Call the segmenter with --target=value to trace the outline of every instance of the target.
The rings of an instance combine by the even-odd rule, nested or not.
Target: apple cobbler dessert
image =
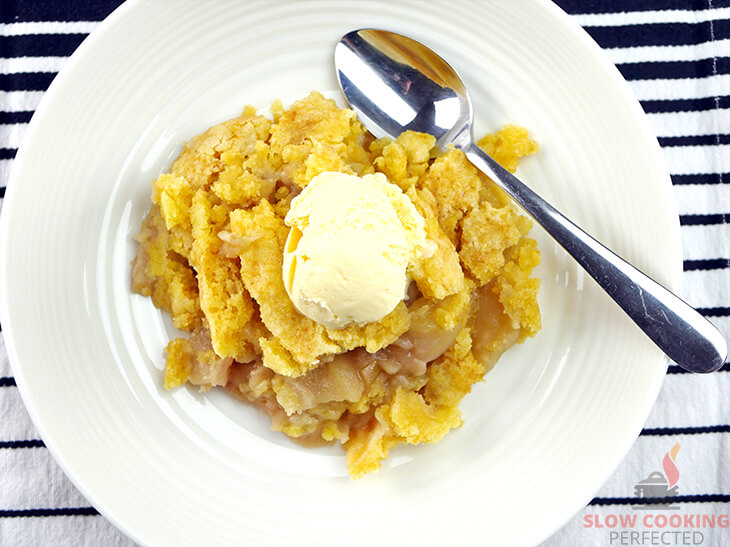
[[[189,141],[171,167],[153,183],[152,206],[136,238],[139,243],[132,274],[132,289],[169,313],[176,328],[187,333],[167,345],[164,383],[168,390],[187,383],[206,389],[218,386],[261,409],[271,420],[273,429],[308,443],[340,442],[346,451],[349,474],[356,478],[379,468],[388,451],[399,444],[434,443],[463,422],[457,405],[508,348],[541,329],[537,295],[540,280],[529,276],[540,260],[536,242],[527,236],[532,221],[519,214],[507,196],[468,162],[462,152],[452,148],[437,150],[433,136],[408,131],[395,139],[374,139],[351,111],[315,92],[285,108],[275,102],[272,120],[247,107],[239,117],[213,127]],[[365,289],[352,287],[337,266],[339,258],[381,270],[404,272],[381,314],[362,321],[344,319],[341,312],[326,310],[331,321],[320,320],[302,307],[320,312],[327,304],[302,292],[296,299],[284,263],[288,247],[299,244],[298,264],[321,294],[338,290],[337,302],[346,300],[349,289],[360,294]],[[377,259],[360,260],[358,235],[364,232],[347,220],[367,208],[388,209],[387,222],[403,221],[411,232],[372,251]],[[506,168],[514,171],[520,158],[538,150],[523,128],[507,126],[477,143]],[[373,205],[363,206],[359,197],[350,198],[351,208],[305,206],[297,201],[316,194],[312,180],[325,178],[320,195],[329,196],[343,188],[331,175],[351,175],[348,184],[358,193],[358,177],[371,182]],[[363,221],[375,233],[392,234],[385,221],[369,222]],[[316,221],[320,245],[304,244]],[[336,243],[333,222],[326,214],[342,217]],[[318,267],[315,253],[331,262]],[[377,300],[383,290],[377,289],[369,300]],[[376,274],[357,277],[363,284]]]

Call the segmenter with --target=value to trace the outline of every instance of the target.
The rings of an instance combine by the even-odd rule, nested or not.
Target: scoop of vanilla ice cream
[[[410,280],[409,272],[420,258],[429,256],[435,251],[435,244],[427,239],[423,219],[407,196],[381,173],[361,177],[335,172],[325,172],[314,178],[293,201],[284,222],[291,228],[284,252],[283,277],[286,290],[298,311],[329,328],[341,328],[353,323],[362,324],[380,319],[392,311],[404,297]]]

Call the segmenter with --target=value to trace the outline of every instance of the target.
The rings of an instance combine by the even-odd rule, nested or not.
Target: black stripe
[[[719,19],[718,20],[693,23],[666,23],[636,24],[616,26],[584,26],[585,29],[602,48],[615,48],[645,46],[692,45],[723,39],[730,37],[730,19]]]
[[[0,387],[3,387],[16,386],[16,382],[14,378],[12,377],[0,377]]]
[[[36,509],[0,510],[0,518],[44,517],[65,516],[95,516],[99,515],[98,511],[92,507],[70,507],[68,508],[54,508]]]
[[[680,495],[669,497],[646,498],[630,497],[596,497],[588,504],[601,506],[608,505],[642,505],[665,504],[688,503],[709,503],[713,502],[730,503],[730,495],[722,494],[701,494],[697,495]]]
[[[53,72],[25,72],[27,73],[0,74],[0,90],[5,91],[45,91],[55,77],[57,73]]]
[[[7,159],[12,159],[16,156],[17,150],[18,149],[12,148],[0,148],[0,160]]]
[[[730,307],[708,307],[704,308],[695,308],[698,312],[705,316],[712,317],[723,317],[730,316]]]
[[[75,34],[34,34],[3,37],[3,57],[46,56],[70,56],[78,47],[88,34],[77,33]]]
[[[4,187],[0,187],[0,199],[4,198],[5,197],[5,193],[6,187],[2,186]]]
[[[28,123],[32,117],[34,112],[32,111],[8,112],[0,111],[0,124],[9,124]]]
[[[565,11],[572,14],[609,13],[615,13],[629,11],[667,10],[674,9],[691,10],[695,11],[707,9],[708,5],[707,0],[642,0],[638,2],[635,0],[552,0],[557,4]]]
[[[687,112],[702,111],[730,108],[730,96],[723,96],[719,97],[710,97],[690,99],[654,100],[650,100],[640,101],[645,113]]]
[[[694,427],[676,428],[651,428],[643,429],[640,434],[643,436],[662,436],[685,435],[689,435],[713,433],[726,433],[730,432],[730,425],[717,425],[713,426]]]
[[[617,67],[626,80],[670,79],[693,78],[705,78],[717,74],[730,74],[730,58],[725,57],[685,61],[656,61],[616,64]]]
[[[672,365],[668,367],[667,374],[681,374],[690,373],[690,372],[676,365]],[[730,372],[730,363],[726,363],[715,372]]]
[[[705,225],[711,225],[724,224],[730,222],[730,213],[726,213],[722,214],[690,214],[680,215],[680,225],[684,226]]]
[[[730,259],[726,258],[716,258],[714,259],[707,259],[685,260],[683,264],[684,271],[703,271],[730,268]]]
[[[3,0],[0,12],[0,18],[3,23],[38,21],[69,21],[82,20],[99,21],[103,19],[120,4],[122,0],[89,0],[69,2],[50,2],[46,0]]]
[[[730,135],[726,134],[717,134],[715,135],[687,136],[667,137],[659,137],[658,140],[661,146],[665,147],[680,146],[696,146],[721,145],[730,144]]]
[[[713,184],[730,183],[730,173],[709,173],[707,174],[691,174],[671,175],[672,183],[676,185],[697,184]]]
[[[39,439],[35,440],[29,440],[7,441],[0,441],[0,449],[11,449],[34,448],[41,448],[46,446],[43,441]]]

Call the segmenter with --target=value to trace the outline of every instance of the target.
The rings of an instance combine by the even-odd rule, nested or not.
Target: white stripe
[[[730,435],[724,433],[708,435],[697,434],[678,436],[673,435],[663,436],[644,435],[637,440],[630,454],[639,456],[632,462],[629,458],[620,464],[614,476],[599,490],[598,497],[634,497],[634,484],[644,479],[653,471],[662,470],[662,461],[665,454],[679,441],[680,446],[676,461],[679,474],[678,495],[687,495],[709,493],[722,493],[730,491],[730,474],[723,472],[727,461],[720,457],[708,457],[708,453],[718,456],[730,447]],[[708,399],[718,401],[714,407],[719,410],[722,406],[719,402],[723,400],[722,393],[715,390],[721,385],[730,387],[730,381],[713,381],[712,376],[705,375],[705,380],[697,381],[697,390],[692,391],[689,385],[683,385],[689,375],[674,375],[667,376],[663,392],[669,395],[678,395],[683,392],[682,397],[665,401],[678,414],[689,414],[687,406],[692,404],[687,399],[690,393],[707,395]],[[685,504],[680,512],[706,512],[704,505]],[[646,424],[646,428],[663,427],[685,427],[681,422],[668,421],[653,425]],[[637,542],[632,545],[683,545],[683,541],[676,542],[671,540],[666,543]],[[612,513],[633,512],[628,506],[614,506]],[[616,541],[600,543],[578,543],[572,545],[621,545]],[[724,422],[705,422],[695,426],[724,425]],[[704,546],[719,545],[724,543],[702,542]],[[644,512],[636,511],[640,523]],[[676,384],[680,389],[672,389],[669,384]],[[667,516],[674,512],[664,511]],[[677,529],[667,526],[665,530]],[[716,400],[710,397],[717,394]],[[723,372],[726,379],[730,376]],[[704,391],[706,383],[709,389]],[[628,541],[622,545],[631,545]],[[589,507],[590,513],[595,508]],[[728,513],[721,510],[721,514]]]
[[[0,377],[9,377],[13,376],[13,374],[9,361],[3,335],[0,332]],[[0,430],[1,432],[3,427],[7,427],[2,423],[0,423]]]
[[[661,23],[691,23],[704,22],[710,20],[725,19],[730,18],[730,7],[703,10],[666,10],[587,14],[579,14],[571,17],[582,26],[616,26]]]
[[[663,148],[665,160],[670,173],[674,174],[723,173],[730,172],[730,145],[709,145],[705,146],[697,146],[667,147]]]
[[[2,159],[0,162],[0,187],[6,187],[8,182],[13,161],[12,159]]]
[[[74,21],[70,22],[50,21],[43,21],[41,22],[28,22],[8,23],[0,24],[0,36],[14,36],[36,34],[88,34],[100,23],[95,21]]]
[[[2,105],[2,111],[9,112],[34,111],[37,107],[44,93],[43,91],[0,91],[0,105]]]
[[[680,214],[715,214],[730,213],[730,184],[709,184],[698,187],[694,185],[674,185],[674,189]],[[728,241],[728,252],[730,249],[730,241]],[[726,256],[730,258],[730,251]]]
[[[2,420],[0,423],[0,441],[18,439],[34,439],[41,438],[37,430],[27,414],[20,395],[17,389],[0,388],[2,395],[0,398],[0,409],[5,417],[11,415],[16,419],[10,420]],[[4,374],[4,376],[12,376],[12,372]]]
[[[695,45],[659,46],[646,46],[619,48],[610,48],[604,50],[614,64],[633,63],[653,61],[690,61],[709,58],[730,56],[730,38],[711,42],[705,42]]]
[[[0,148],[17,148],[19,147],[28,125],[27,123],[22,123],[18,124],[4,124],[0,125]]]
[[[131,539],[127,538],[108,521],[100,516],[87,516],[83,517],[27,518],[17,518],[3,519],[0,530],[4,538],[8,538],[9,543],[18,547],[25,547],[41,545],[102,545],[118,547],[136,547]]]
[[[3,487],[0,491],[0,501],[2,509],[11,508],[27,508],[82,507],[90,505],[70,483],[56,463],[48,450],[44,448],[34,448],[30,449],[0,450],[0,467],[4,470],[15,470],[16,472],[3,472]],[[28,475],[32,475],[45,480],[28,481]],[[20,469],[33,470],[33,473],[22,473]],[[11,415],[18,419],[18,413],[16,409]]]
[[[646,423],[645,428],[668,427],[697,427],[715,425],[725,425],[729,422],[726,410],[720,402],[726,400],[726,395],[730,389],[730,374],[725,372],[711,375],[693,374],[673,374],[667,375],[658,399]],[[690,393],[702,397],[702,401],[716,404],[703,404],[698,401],[689,400]],[[723,322],[710,318],[718,327],[722,328]],[[730,434],[725,433],[726,438],[730,441]],[[730,474],[725,473],[726,478],[730,478]]]
[[[657,136],[662,137],[691,136],[713,135],[730,133],[730,109],[713,110],[693,112],[654,113],[647,116]]]
[[[730,306],[730,287],[728,281],[729,274],[727,269],[717,269],[719,270],[699,271],[695,271],[685,272],[683,278],[683,297],[691,306],[705,308],[719,306]]]
[[[628,82],[639,100],[680,99],[702,98],[728,95],[730,88],[730,75],[724,74],[695,79],[649,80],[635,80]]]
[[[69,57],[56,57],[50,56],[48,57],[28,57],[6,58],[0,58],[0,74],[9,74],[35,72],[59,72]]]
[[[698,226],[682,226],[681,231],[683,246],[684,259],[689,260],[696,260],[728,257],[728,245],[730,241],[730,224],[719,224],[721,225]],[[730,336],[730,330],[726,333]]]

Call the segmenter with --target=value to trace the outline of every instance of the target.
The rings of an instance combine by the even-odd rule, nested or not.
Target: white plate
[[[268,429],[267,419],[215,390],[203,395],[190,388],[168,393],[162,387],[163,347],[173,332],[168,319],[128,288],[134,236],[149,205],[150,183],[180,151],[182,142],[213,124],[238,114],[246,103],[264,107],[275,98],[290,99],[316,89],[335,93],[332,47],[344,32],[365,26],[384,27],[425,40],[465,75],[474,100],[479,133],[512,121],[529,127],[543,148],[538,156],[525,161],[519,172],[526,181],[599,238],[675,290],[680,276],[679,226],[668,176],[639,106],[618,73],[587,35],[549,2],[311,1],[289,2],[131,2],[122,6],[85,41],[54,82],[35,115],[16,159],[2,215],[0,258],[2,325],[20,391],[45,441],[71,479],[101,512],[136,541],[146,544],[416,545],[533,544],[547,537],[588,501],[627,452],[653,404],[667,365],[662,355],[538,228],[534,231],[543,253],[541,303],[545,327],[537,337],[512,350],[462,404],[467,424],[436,446],[396,448],[380,473],[355,482],[348,480],[340,448],[304,449]]]

